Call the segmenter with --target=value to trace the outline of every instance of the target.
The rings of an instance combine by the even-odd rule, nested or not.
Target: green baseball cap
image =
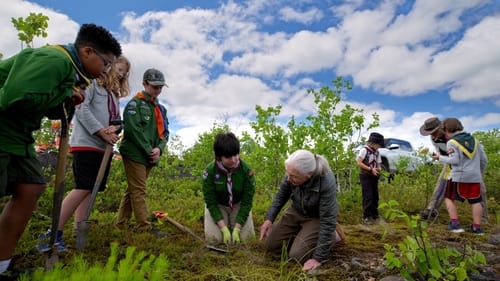
[[[147,70],[146,70],[143,76],[143,81],[145,81],[149,84],[153,86],[164,86],[168,87],[168,85],[166,84],[164,76],[162,72],[156,69],[152,68],[151,68]]]

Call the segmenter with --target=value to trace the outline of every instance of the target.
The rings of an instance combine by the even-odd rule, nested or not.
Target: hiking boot
[[[158,229],[154,227],[152,229],[151,227],[150,233],[157,238],[162,239],[160,238],[165,238],[169,235],[165,232],[161,231]]]
[[[484,235],[484,232],[481,227],[475,227],[472,225],[470,225],[470,232],[477,235],[482,235],[480,236]]]
[[[448,226],[448,230],[451,232],[456,233],[460,233],[464,232],[464,230],[460,225],[459,223],[455,223],[455,224],[452,222],[450,222]]]

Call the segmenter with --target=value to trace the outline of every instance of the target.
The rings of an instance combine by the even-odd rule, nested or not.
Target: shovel
[[[161,218],[168,222],[181,231],[190,235],[199,241],[205,244],[205,247],[210,250],[221,253],[228,253],[229,251],[228,249],[220,248],[212,245],[206,244],[204,239],[192,231],[192,230],[176,221],[171,218],[167,215],[165,214],[161,215],[155,214],[156,218]]]
[[[90,215],[98,192],[105,174],[106,168],[113,151],[113,145],[107,143],[105,150],[104,155],[101,162],[91,195],[88,208],[85,216],[82,221],[77,222],[76,239],[76,248],[82,250],[85,246],[91,222],[89,220]],[[114,120],[110,122],[110,125],[117,125],[121,126],[123,122],[120,120]],[[119,135],[121,128],[115,132]]]
[[[68,116],[64,103],[62,106],[64,115],[61,119],[60,140],[57,161],[55,183],[55,188],[53,198],[52,218],[51,231],[49,243],[49,250],[45,252],[45,266],[47,270],[51,270],[58,261],[58,255],[55,243],[59,221],[63,197],[65,190],[65,176],[67,156],[69,149],[68,138],[69,140],[69,134],[68,129],[71,116]]]
[[[82,221],[77,222],[76,237],[76,248],[80,250],[84,248],[87,238],[90,226],[91,221],[90,223],[89,219],[95,200],[103,179],[109,159],[113,151],[113,145],[107,143],[104,155],[101,162],[93,189],[91,195],[88,208],[85,216]]]

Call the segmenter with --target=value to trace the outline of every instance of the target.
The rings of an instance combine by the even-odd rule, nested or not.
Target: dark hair
[[[80,28],[74,43],[77,49],[87,46],[91,46],[101,52],[106,53],[111,52],[117,57],[122,54],[121,46],[108,30],[101,26],[98,26],[94,24],[83,24]]]
[[[219,133],[215,138],[214,144],[213,146],[216,159],[218,159],[223,156],[225,157],[229,157],[237,155],[240,153],[240,142],[232,132],[226,133]]]
[[[446,118],[442,123],[441,125],[444,131],[448,133],[453,133],[464,130],[463,129],[463,126],[460,121],[456,118]]]
[[[368,143],[377,144],[381,147],[384,147],[384,136],[379,133],[375,132],[372,132],[369,137],[368,142]]]

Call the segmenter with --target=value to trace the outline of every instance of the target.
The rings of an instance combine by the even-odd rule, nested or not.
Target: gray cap
[[[168,87],[169,86],[165,83],[165,79],[163,73],[156,69],[153,68],[146,70],[143,76],[143,81],[145,81],[149,84],[153,86],[164,86]]]

